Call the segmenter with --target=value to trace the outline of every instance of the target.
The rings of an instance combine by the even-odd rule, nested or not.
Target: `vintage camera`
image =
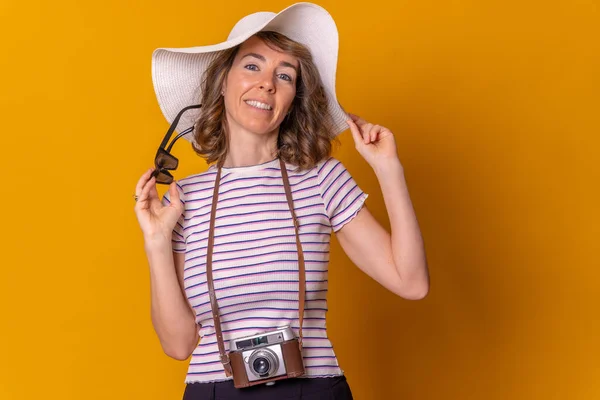
[[[261,384],[271,385],[277,380],[301,376],[305,373],[303,361],[298,340],[290,326],[231,340],[229,353],[235,388],[241,388]]]

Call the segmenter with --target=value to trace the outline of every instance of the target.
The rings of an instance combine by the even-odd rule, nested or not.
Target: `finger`
[[[142,191],[144,186],[147,182],[154,168],[151,168],[145,172],[139,179],[136,185],[135,194],[139,197]]]
[[[148,201],[151,198],[150,193],[153,188],[156,190],[155,185],[155,177],[152,176],[146,183],[143,187],[141,192],[138,196],[138,204],[141,203]]]
[[[363,125],[367,124],[367,121],[363,119],[359,116],[354,114],[349,113],[348,115],[350,116],[357,126],[361,127],[361,129]]]
[[[371,129],[369,133],[369,137],[371,142],[375,142],[377,140],[377,136],[378,134],[381,130],[381,126],[377,125],[374,125]]]
[[[151,177],[153,178],[152,184],[150,185],[150,189],[148,193],[148,200],[152,201],[153,199],[159,200],[159,198],[156,181],[156,177],[155,176]]]
[[[364,143],[367,144],[370,142],[370,133],[372,129],[373,125],[374,124],[367,123],[361,127],[363,134]]]
[[[358,146],[358,145],[363,139],[359,129],[356,124],[352,120],[348,120],[347,122],[350,127],[351,132],[356,145]]]
[[[169,188],[170,200],[170,204],[179,207],[180,203],[181,205],[179,192],[178,190],[175,181],[174,181],[170,184]]]

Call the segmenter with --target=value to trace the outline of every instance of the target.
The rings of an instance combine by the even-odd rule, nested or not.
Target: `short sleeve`
[[[183,190],[180,185],[176,182],[176,186],[179,192],[180,200],[184,206],[184,210],[182,213],[173,230],[172,239],[172,243],[173,251],[179,253],[184,253],[186,249],[186,243],[184,230],[185,220],[185,196]],[[162,204],[166,205],[170,204],[170,195],[168,189],[162,199]]]
[[[318,166],[318,177],[319,187],[326,213],[329,218],[333,231],[337,232],[347,223],[353,219],[362,207],[368,195],[362,191],[343,164],[337,159],[331,157]]]

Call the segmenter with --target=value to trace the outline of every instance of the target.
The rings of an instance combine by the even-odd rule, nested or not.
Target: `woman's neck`
[[[231,132],[230,136],[228,152],[223,167],[229,168],[250,166],[269,162],[277,157],[277,145],[278,131],[265,134],[258,134],[238,131],[236,132]]]

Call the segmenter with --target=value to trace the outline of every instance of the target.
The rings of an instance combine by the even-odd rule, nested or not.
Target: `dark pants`
[[[344,376],[324,378],[293,378],[277,381],[274,386],[258,385],[237,390],[233,385],[233,381],[228,381],[212,383],[188,383],[184,393],[183,400],[234,400],[238,399],[251,400],[353,400],[350,388]]]

